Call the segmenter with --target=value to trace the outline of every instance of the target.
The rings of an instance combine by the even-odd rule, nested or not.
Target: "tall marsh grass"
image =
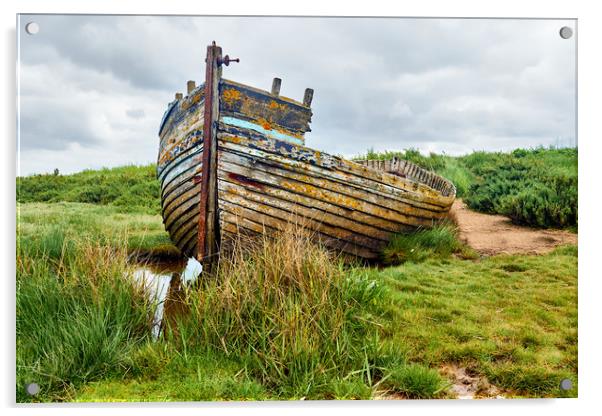
[[[189,292],[187,298],[189,313],[177,322],[177,328],[172,328],[171,335],[183,348],[211,348],[243,359],[249,373],[264,384],[288,397],[328,397],[326,391],[332,391],[332,383],[353,384],[363,377],[363,370],[371,365],[367,357],[372,357],[378,348],[378,324],[368,312],[383,294],[381,286],[360,276],[349,276],[340,260],[312,241],[311,236],[301,227],[291,223],[288,229],[271,238],[263,238],[254,242],[237,243],[229,256],[220,261],[216,278],[203,280],[198,287]]]
[[[51,247],[35,256],[31,256],[19,245],[17,256],[16,328],[17,348],[17,402],[24,402],[34,400],[68,400],[78,385],[114,374],[122,374],[127,371],[130,353],[141,342],[149,337],[152,317],[152,307],[142,286],[133,280],[126,262],[126,250],[104,247],[92,242],[80,242],[71,246],[65,241],[60,250],[57,245],[62,239],[54,232],[46,237]],[[25,391],[25,383],[37,383],[42,391],[35,397],[28,396]]]

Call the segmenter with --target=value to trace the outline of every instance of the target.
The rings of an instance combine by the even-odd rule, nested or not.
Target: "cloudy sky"
[[[214,39],[230,57],[240,57],[241,63],[225,67],[223,77],[269,90],[273,76],[283,78],[281,94],[301,101],[305,87],[314,88],[312,132],[306,135],[307,146],[350,157],[372,148],[376,150],[413,148],[456,155],[478,150],[505,150],[542,145],[573,145],[575,141],[575,36],[566,41],[559,36],[560,26],[576,27],[573,20],[498,20],[367,18],[251,18],[215,17],[22,15],[19,24],[19,175],[61,170],[62,174],[97,167],[149,163],[156,160],[159,121],[175,92],[185,92],[187,80],[203,81],[205,47]],[[41,30],[35,35],[25,34],[24,26],[34,20]]]

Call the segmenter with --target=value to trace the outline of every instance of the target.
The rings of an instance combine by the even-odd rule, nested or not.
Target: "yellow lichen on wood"
[[[241,99],[241,92],[235,89],[225,89],[222,94],[222,98],[224,101],[228,106],[232,106],[238,101]]]

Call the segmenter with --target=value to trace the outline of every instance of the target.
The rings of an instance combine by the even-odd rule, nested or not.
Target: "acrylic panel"
[[[349,400],[549,398],[577,396],[577,23],[576,19],[261,17],[76,15],[17,15],[17,193],[16,402]]]

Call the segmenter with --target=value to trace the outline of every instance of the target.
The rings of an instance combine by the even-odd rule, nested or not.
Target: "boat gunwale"
[[[280,95],[273,94],[269,91],[242,83],[224,78],[222,76],[221,81],[224,84],[229,84],[238,87],[250,90],[250,91],[261,94],[276,100],[281,100],[289,104],[299,107],[303,110],[311,110],[311,106],[307,106],[302,102],[298,101],[292,98]]]
[[[348,162],[354,163],[358,165],[375,171],[381,173],[394,176],[400,178],[426,186],[439,193],[444,197],[453,197],[455,200],[457,190],[454,184],[448,179],[432,171],[430,171],[407,159],[397,158],[397,159],[405,162],[405,164],[413,167],[420,172],[430,176],[434,176],[442,180],[443,184],[447,185],[450,190],[450,194],[448,195],[443,194],[442,190],[427,184],[424,182],[409,175],[407,176],[401,176],[391,172],[362,164],[361,162],[366,162],[370,161],[369,159],[353,160],[345,160]],[[392,161],[396,158],[390,159],[385,159],[381,161]]]

